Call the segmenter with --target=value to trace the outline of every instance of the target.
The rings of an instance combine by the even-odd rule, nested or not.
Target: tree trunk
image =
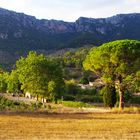
[[[36,97],[38,102],[38,95]]]
[[[42,103],[44,104],[44,96],[42,99]]]
[[[44,96],[42,99],[43,107],[45,107],[45,101]]]
[[[120,110],[124,109],[124,89],[125,89],[122,85],[122,79],[121,74],[118,79],[119,79],[119,88],[118,86],[119,94],[119,108]]]
[[[119,90],[119,99],[120,97],[119,104],[119,109],[124,109],[124,92],[121,90]]]

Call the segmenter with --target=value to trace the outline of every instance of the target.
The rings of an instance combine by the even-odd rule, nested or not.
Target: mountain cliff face
[[[120,39],[135,39],[140,40],[140,13],[128,14],[120,14],[112,17],[106,18],[100,18],[98,19],[81,17],[74,22],[67,22],[55,20],[48,20],[44,19],[40,20],[37,19],[33,16],[26,15],[22,13],[18,13],[4,9],[0,8],[0,59],[1,57],[0,63],[3,63],[3,60],[7,60],[7,55],[11,59],[8,61],[14,62],[16,58],[17,58],[30,50],[46,51],[51,50],[56,50],[64,48],[73,48],[91,44],[95,45],[99,45],[105,42]]]

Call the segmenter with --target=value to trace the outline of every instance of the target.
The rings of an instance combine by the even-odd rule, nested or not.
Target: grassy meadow
[[[110,113],[10,113],[0,114],[0,140],[55,140],[89,140],[139,140],[140,138],[140,115],[138,114]]]

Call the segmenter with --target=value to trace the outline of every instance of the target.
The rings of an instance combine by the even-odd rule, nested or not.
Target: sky
[[[72,22],[76,20],[80,17],[99,18],[109,17],[117,14],[124,13],[140,13],[140,0],[0,0],[0,7],[3,8],[23,13],[34,16],[39,19],[52,19],[68,21]]]

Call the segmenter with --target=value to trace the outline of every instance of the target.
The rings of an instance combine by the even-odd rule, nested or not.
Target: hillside
[[[28,51],[33,50],[47,54],[49,50],[50,51],[58,50],[66,48],[78,48],[82,46],[91,44],[95,45],[99,45],[105,42],[120,39],[135,39],[140,40],[140,13],[126,14],[120,14],[112,17],[106,18],[100,18],[98,19],[81,17],[74,22],[67,22],[55,20],[49,20],[43,19],[41,20],[37,19],[33,16],[26,15],[22,13],[19,13],[0,8],[0,64],[4,64],[8,65],[10,63],[14,63],[16,59],[20,57],[21,55],[25,55]]]

